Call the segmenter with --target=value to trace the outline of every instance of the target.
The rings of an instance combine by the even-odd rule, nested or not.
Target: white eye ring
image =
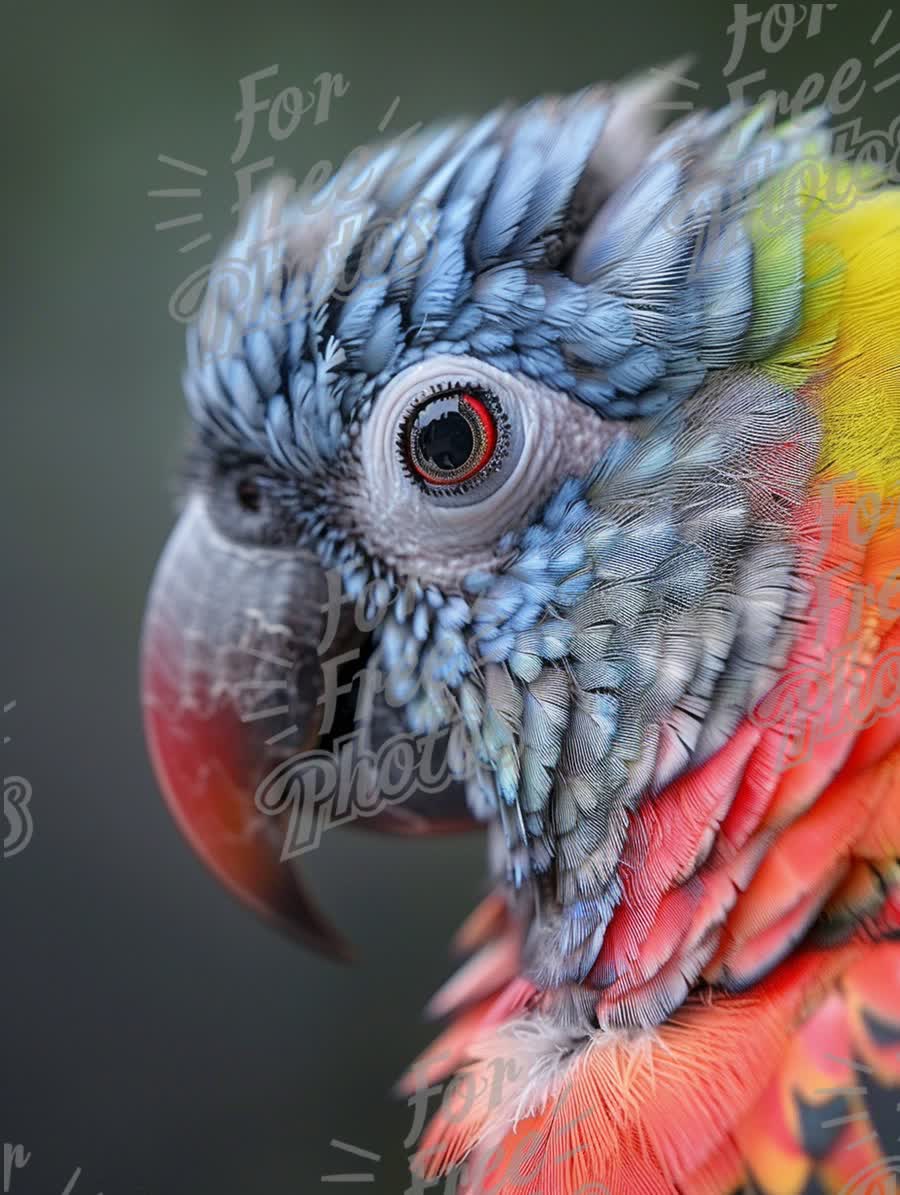
[[[423,360],[397,374],[375,397],[367,417],[360,423],[338,493],[343,516],[368,551],[399,573],[452,591],[470,571],[497,567],[500,540],[521,525],[567,476],[586,474],[617,433],[614,425],[601,419],[590,407],[528,378],[511,374],[472,357],[442,353]],[[405,419],[424,400],[449,388],[493,395],[509,428],[502,455],[495,449],[496,464],[466,481],[437,486],[413,477],[401,440]]]

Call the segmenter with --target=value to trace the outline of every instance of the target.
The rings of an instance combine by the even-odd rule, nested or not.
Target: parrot
[[[356,150],[327,178],[302,186],[277,175],[256,193],[215,265],[188,337],[184,385],[190,426],[178,517],[150,586],[141,647],[142,701],[149,752],[164,796],[190,844],[234,894],[303,942],[341,959],[350,949],[302,884],[302,854],[343,822],[406,836],[480,830],[487,855],[485,887],[455,942],[466,959],[430,1005],[445,1027],[401,1081],[401,1091],[438,1094],[413,1163],[420,1182],[463,1192],[532,1195],[804,1195],[891,1190],[900,1165],[878,1112],[900,1084],[900,193],[884,162],[836,154],[822,110],[780,119],[770,104],[745,101],[664,120],[670,78],[654,71],[413,129]]]

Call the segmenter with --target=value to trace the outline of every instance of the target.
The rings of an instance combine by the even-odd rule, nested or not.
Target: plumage
[[[453,1021],[404,1084],[455,1077],[421,1147],[418,1165],[431,1178],[463,1163],[463,1191],[685,1193],[849,1191],[887,1167],[860,1072],[896,1088],[900,1079],[900,749],[900,303],[900,195],[871,170],[831,159],[824,115],[777,125],[768,109],[736,106],[655,129],[656,84],[644,80],[536,102],[426,131],[350,167],[312,200],[277,182],[257,201],[223,258],[190,341],[185,385],[202,461],[203,565],[197,567],[182,535],[162,568],[147,624],[150,734],[162,780],[176,809],[191,790],[187,828],[234,888],[283,915],[306,907],[246,845],[263,837],[257,801],[240,846],[209,850],[195,816],[216,772],[200,757],[191,788],[182,721],[197,688],[232,713],[234,680],[221,657],[251,608],[229,591],[187,605],[181,570],[210,584],[216,554],[267,577],[295,557],[306,588],[278,601],[288,677],[271,683],[302,731],[300,759],[322,738],[318,670],[301,650],[322,607],[319,572],[331,569],[365,616],[364,634],[342,615],[337,642],[367,666],[358,692],[333,709],[338,725],[314,766],[350,771],[358,817],[374,820],[373,757],[405,735],[435,745],[461,800],[430,791],[377,815],[407,834],[467,813],[488,827],[491,894],[460,937],[476,953],[431,1005]],[[198,752],[218,752],[234,813],[242,754],[200,727]],[[181,636],[220,643],[198,681],[170,644]],[[281,732],[245,754],[271,766]],[[321,803],[301,770],[302,816]],[[222,624],[218,641],[201,625],[202,610]],[[479,1095],[455,1107],[469,1078]]]

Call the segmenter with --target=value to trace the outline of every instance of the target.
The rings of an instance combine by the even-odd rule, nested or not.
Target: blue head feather
[[[471,354],[567,393],[610,417],[629,418],[666,408],[696,388],[707,370],[743,359],[752,308],[752,255],[741,225],[749,186],[738,187],[725,169],[692,187],[701,145],[707,155],[747,154],[754,137],[761,150],[753,187],[809,147],[809,129],[771,134],[740,111],[690,119],[667,136],[643,164],[609,194],[618,149],[610,136],[621,93],[598,87],[565,99],[543,100],[385,145],[362,163],[353,159],[316,195],[295,197],[285,183],[275,183],[256,203],[212,275],[203,312],[190,337],[186,390],[194,415],[213,437],[234,441],[297,469],[338,456],[353,422],[365,419],[378,392],[396,372],[433,354]]]

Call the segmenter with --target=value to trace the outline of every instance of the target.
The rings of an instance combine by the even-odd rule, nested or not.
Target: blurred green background
[[[61,1194],[79,1166],[74,1195],[289,1194],[357,1187],[319,1184],[322,1174],[372,1168],[375,1191],[401,1192],[410,1184],[404,1146],[412,1111],[389,1094],[392,1081],[432,1034],[419,1011],[448,971],[445,942],[482,890],[482,845],[475,838],[413,845],[341,831],[310,859],[312,878],[325,906],[360,947],[361,962],[345,970],[310,957],[245,914],[200,868],[162,807],[144,752],[137,696],[137,647],[145,590],[171,520],[171,495],[184,419],[179,385],[184,329],[168,315],[169,297],[231,227],[240,78],[276,64],[278,76],[259,85],[268,98],[287,85],[309,88],[323,71],[340,72],[351,86],[318,128],[306,118],[286,141],[271,141],[262,117],[243,164],[274,154],[277,166],[301,177],[318,158],[337,158],[371,136],[396,95],[401,102],[391,127],[614,77],[693,52],[680,100],[716,105],[728,98],[722,71],[731,54],[732,3],[643,0],[365,5],[171,0],[150,5],[4,5],[2,60],[6,250],[0,326],[4,329],[1,706],[17,702],[2,718],[4,774],[21,774],[33,784],[34,837],[25,852],[3,861],[1,1139],[32,1152],[28,1166],[10,1177],[13,1195]],[[892,70],[874,65],[875,54],[900,38],[900,14],[875,48],[869,41],[887,12],[879,2],[820,8],[821,33],[807,37],[812,11],[778,53],[766,53],[754,24],[735,77],[766,69],[753,93],[778,85],[793,94],[812,70],[828,84],[848,57],[860,57],[864,90],[852,112],[870,130],[886,129],[900,106],[900,87],[875,88]],[[188,201],[149,199],[148,190],[200,184],[203,197]],[[329,1147],[334,1137],[383,1156],[378,1164],[355,1160]],[[194,180],[157,161],[160,154],[200,166],[208,175]],[[157,231],[153,225],[194,211],[203,217],[189,226]],[[181,255],[178,247],[207,231],[213,241]]]

